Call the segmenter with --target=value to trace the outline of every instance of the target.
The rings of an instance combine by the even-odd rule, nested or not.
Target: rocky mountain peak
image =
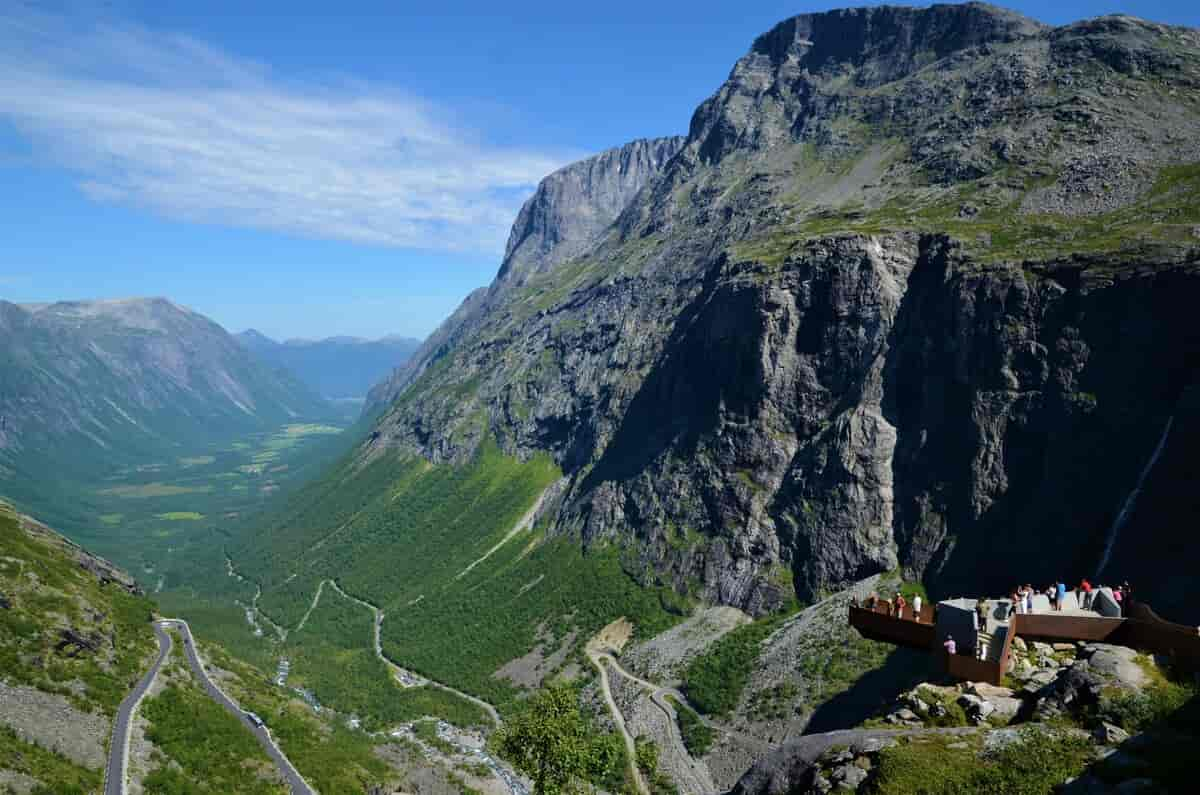
[[[748,57],[766,56],[776,66],[792,58],[811,74],[834,73],[847,67],[873,67],[858,77],[861,84],[877,84],[903,76],[928,61],[929,55],[939,59],[953,52],[990,43],[1009,42],[1037,34],[1046,29],[1041,23],[1010,11],[978,2],[917,8],[898,6],[861,7],[798,15],[782,22],[754,42]]]
[[[532,276],[583,252],[605,232],[638,191],[651,179],[661,174],[664,166],[681,148],[686,139],[675,136],[652,139],[639,139],[564,167],[543,179],[534,194],[522,207],[513,225],[495,287],[510,288],[522,284]]]
[[[490,293],[477,293],[427,344],[417,364],[375,395],[383,412],[369,449],[395,446],[435,461],[465,461],[487,435],[519,457],[548,452],[570,481],[550,523],[595,545],[610,537],[642,539],[640,569],[683,590],[699,581],[705,598],[758,612],[770,608],[789,587],[803,597],[897,566],[955,588],[1020,547],[1042,563],[1034,578],[1094,565],[1092,549],[1111,523],[1113,507],[1084,497],[1074,484],[1087,482],[1117,494],[1132,482],[1175,408],[1200,344],[1174,304],[1197,289],[1200,176],[1200,41],[1194,31],[1113,16],[1053,29],[990,5],[969,4],[918,9],[884,7],[795,16],[762,35],[693,118],[687,142],[629,202],[610,231],[564,249],[552,230],[590,227],[588,201],[562,201],[557,210],[583,213],[580,222],[542,210],[557,202],[553,179],[521,213],[506,264]]]
[[[533,277],[551,272],[555,267],[594,248],[642,189],[662,175],[667,165],[687,141],[682,136],[639,139],[566,166],[543,179],[532,197],[525,202],[514,222],[497,277],[488,288],[481,288],[469,294],[457,310],[426,339],[415,355],[369,393],[365,408],[368,413],[389,403],[428,366],[470,330],[489,308],[526,284]]]

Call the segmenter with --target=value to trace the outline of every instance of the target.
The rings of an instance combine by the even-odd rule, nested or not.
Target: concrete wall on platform
[[[950,636],[955,640],[959,656],[965,655],[974,656],[978,643],[978,632],[976,628],[975,601],[966,599],[952,599],[939,602],[937,607],[936,628],[936,647],[941,648]]]
[[[1094,595],[1092,606],[1093,610],[1103,616],[1111,618],[1119,618],[1121,615],[1121,608],[1118,602],[1116,601],[1110,588],[1100,588]]]

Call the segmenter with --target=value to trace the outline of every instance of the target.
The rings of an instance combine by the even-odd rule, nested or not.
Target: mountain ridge
[[[435,462],[462,461],[489,434],[518,458],[549,451],[572,482],[551,519],[556,532],[581,535],[586,545],[637,537],[644,582],[702,583],[703,597],[760,612],[784,602],[793,586],[800,598],[897,566],[957,588],[983,558],[1004,559],[1020,524],[1047,529],[1037,577],[1088,567],[1090,541],[1108,525],[1110,510],[1074,496],[1069,519],[1044,496],[1080,483],[1089,456],[1139,457],[1143,438],[1152,437],[1185,385],[1147,375],[1142,396],[1106,374],[1128,350],[1076,311],[1126,312],[1163,355],[1157,372],[1173,372],[1169,357],[1194,357],[1192,334],[1166,335],[1123,296],[1194,290],[1198,118],[1193,88],[1200,86],[1200,34],[1118,15],[1052,28],[988,5],[882,7],[797,16],[760,38],[692,118],[688,139],[589,247],[508,289],[504,277],[472,296],[417,357],[371,399],[384,412],[362,456],[393,446]],[[940,301],[945,323],[1006,322],[1020,333],[978,332],[980,364],[966,370],[949,354],[939,363],[906,348],[932,344],[947,331],[921,325],[908,306]],[[954,430],[935,418],[933,382],[949,377],[962,394]],[[916,443],[935,432],[977,440],[970,454]],[[1038,476],[1038,456],[1066,456],[1070,470]],[[1120,463],[1099,478],[1117,492],[1133,478]],[[1052,431],[1056,424],[1079,427],[1087,445],[1076,447]],[[1008,302],[977,316],[975,293]],[[1091,357],[1060,360],[1055,352],[1081,343]],[[1093,437],[1099,422],[1113,424],[1109,447]],[[1100,393],[1101,413],[1090,415],[1086,396]],[[1075,544],[1054,544],[1056,523]],[[1012,444],[1030,458],[1001,458]],[[940,476],[912,478],[913,465]],[[703,540],[683,543],[687,527]],[[1021,393],[1038,397],[1024,410]]]
[[[447,319],[430,335],[409,361],[371,389],[363,414],[381,410],[475,323],[488,307],[539,274],[545,274],[606,234],[628,202],[662,171],[684,142],[682,136],[650,139],[638,139],[561,168],[541,181],[533,196],[524,203],[514,222],[497,275],[490,286],[473,290]]]
[[[265,362],[293,374],[310,388],[328,399],[362,398],[377,383],[396,367],[401,366],[421,344],[421,340],[394,335],[372,340],[347,336],[338,336],[314,340],[290,339],[279,342],[251,328],[233,336],[241,345]]]
[[[333,418],[334,410],[292,377],[259,364],[222,327],[202,315],[161,298],[95,302],[71,301],[43,305],[33,312],[0,300],[0,413],[0,483],[7,495],[55,522],[62,518],[53,510],[75,500],[63,500],[62,489],[108,476],[121,468],[174,459],[182,449],[202,447],[303,420]]]

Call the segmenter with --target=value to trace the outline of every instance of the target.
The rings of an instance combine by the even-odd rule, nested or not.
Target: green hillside
[[[62,302],[39,307],[0,303],[0,495],[87,544],[100,535],[94,518],[128,512],[110,507],[113,501],[203,495],[218,487],[197,477],[213,463],[259,476],[272,467],[272,459],[231,462],[227,453],[238,443],[266,438],[283,427],[336,420],[337,411],[292,377],[257,360],[212,320],[164,299]],[[163,479],[189,467],[170,484]]]
[[[103,777],[103,752],[114,714],[129,688],[150,662],[156,647],[149,619],[153,605],[148,599],[134,592],[123,575],[35,522],[19,516],[8,504],[0,502],[0,683],[5,689],[5,698],[24,706],[19,710],[0,709],[0,769],[38,782],[35,792],[65,795],[97,791]],[[70,748],[50,742],[70,726]]]
[[[259,609],[291,634],[278,652],[295,656],[297,675],[313,677],[317,688],[333,685],[333,677],[321,674],[322,649],[337,639],[311,630],[314,621],[349,629],[362,638],[357,652],[348,651],[353,641],[343,634],[343,668],[364,674],[354,681],[369,682],[370,610],[357,604],[331,605],[327,587],[316,609],[311,608],[320,582],[331,579],[349,594],[383,608],[382,650],[391,660],[420,674],[505,705],[520,693],[516,685],[492,674],[541,643],[555,645],[570,636],[576,647],[596,630],[621,615],[629,616],[643,633],[665,629],[683,609],[681,601],[666,589],[641,587],[626,571],[635,567],[616,546],[581,551],[577,540],[544,537],[542,527],[527,527],[504,541],[560,473],[547,457],[523,461],[505,455],[489,441],[463,466],[437,465],[385,452],[366,464],[352,455],[318,482],[297,493],[286,507],[229,550],[239,573],[262,586]],[[231,637],[224,641],[265,665],[270,642],[250,643],[243,628],[241,643]],[[215,609],[207,616],[196,616],[197,628],[236,636],[232,626],[219,627]],[[369,710],[379,716],[408,714],[399,701],[394,708],[379,704]],[[330,624],[328,610],[346,614]],[[360,700],[343,694],[342,702],[352,706]],[[438,712],[452,718],[452,707]]]
[[[18,516],[10,506],[0,502],[0,573],[4,574],[0,591],[7,606],[0,610],[0,674],[8,683],[26,685],[65,697],[83,711],[113,714],[126,693],[130,682],[138,676],[156,648],[149,620],[154,604],[119,581],[100,577],[80,564],[80,560],[94,560],[58,536]]]

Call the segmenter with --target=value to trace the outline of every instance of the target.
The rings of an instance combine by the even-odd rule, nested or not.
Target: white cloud
[[[87,20],[53,18],[26,9],[0,19],[0,113],[33,141],[37,152],[79,175],[81,190],[94,200],[142,206],[175,218],[281,231],[306,236],[379,244],[449,250],[500,251],[518,206],[542,177],[567,161],[563,154],[487,145],[476,132],[442,122],[438,107],[393,89],[346,80],[297,83],[281,78],[262,65],[229,55],[191,38]]]

